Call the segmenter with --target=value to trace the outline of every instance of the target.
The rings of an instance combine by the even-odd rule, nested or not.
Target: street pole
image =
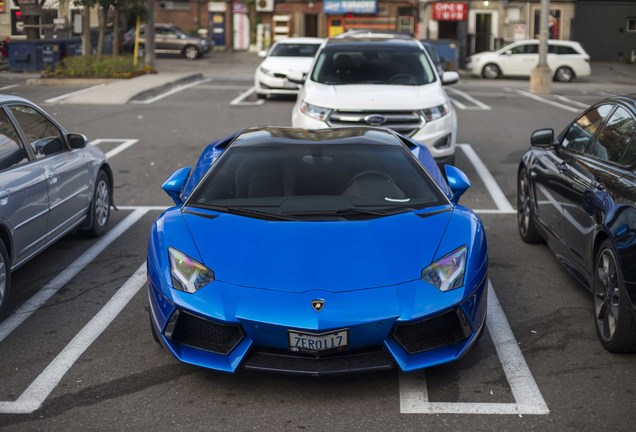
[[[548,44],[548,19],[550,7],[550,0],[541,0],[540,19],[539,50],[539,62],[536,68],[532,72],[530,80],[530,92],[534,94],[544,95],[548,95],[552,93],[552,72],[547,64]]]

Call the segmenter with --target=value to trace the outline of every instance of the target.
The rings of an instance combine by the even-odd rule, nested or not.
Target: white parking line
[[[107,142],[121,142],[121,144],[113,149],[106,153],[106,157],[110,159],[114,156],[120,153],[139,142],[139,139],[111,139],[105,138],[107,139],[96,139],[88,143],[89,145],[93,145],[95,146]]]
[[[242,101],[257,91],[255,87],[251,87],[246,91],[230,102],[230,105],[236,106],[241,105],[241,106],[252,105],[261,105],[264,103],[264,99],[260,99],[255,102],[244,102]]]
[[[561,95],[555,95],[555,98],[564,102],[567,103],[584,108],[586,108],[590,105],[588,104],[582,103],[568,98]]]
[[[488,303],[487,326],[515,401],[514,403],[429,402],[425,377],[423,373],[409,374],[400,374],[400,413],[431,414],[480,414],[503,415],[507,414],[524,415],[544,415],[549,414],[549,410],[527,365],[499,302],[492,285],[489,280],[488,285]]]
[[[2,91],[17,87],[18,87],[18,84],[13,84],[15,85],[7,85],[9,86],[0,87],[0,91]]]
[[[111,323],[141,288],[146,283],[146,263],[144,262],[137,270],[92,319],[84,327],[29,386],[16,401],[0,402],[0,413],[17,413],[26,414],[31,413],[38,409],[68,371],[78,359]]]
[[[64,100],[72,96],[73,96],[86,92],[90,91],[97,88],[105,86],[105,84],[101,83],[103,84],[97,84],[97,85],[82,89],[72,92],[53,98],[45,100],[44,102],[53,104],[54,103],[63,103]]]
[[[474,106],[467,106],[459,102],[453,98],[451,98],[452,102],[458,106],[458,108],[465,110],[491,110],[491,107],[480,101],[476,99],[470,95],[464,92],[454,88],[447,88],[446,90],[451,93],[460,96],[474,104]]]
[[[538,96],[528,92],[516,89],[515,92],[521,95],[532,99],[540,102],[546,104],[568,111],[577,113],[581,111],[580,109],[569,106]]]
[[[500,213],[512,214],[516,212],[506,197],[496,181],[488,169],[476,153],[470,144],[458,144],[457,145],[465,154],[473,165],[478,174],[481,178],[497,207]]]
[[[0,324],[0,342],[1,342],[65,285],[89,264],[113,242],[148,212],[142,209],[138,209],[134,211],[106,234],[96,243],[46,285],[25,303],[15,312]]]

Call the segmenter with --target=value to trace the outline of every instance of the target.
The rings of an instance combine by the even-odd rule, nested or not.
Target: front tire
[[[484,66],[482,70],[482,76],[487,79],[496,79],[500,77],[501,76],[501,72],[500,68],[496,65],[491,63]]]
[[[597,333],[601,343],[606,350],[615,353],[636,352],[636,320],[632,306],[625,289],[622,271],[611,241],[607,238],[601,245],[595,257],[593,281],[594,305],[594,314]]]
[[[7,307],[8,303],[11,281],[11,274],[10,263],[7,251],[4,243],[0,238],[0,316],[2,316]]]
[[[530,191],[530,184],[528,174],[526,168],[524,167],[520,169],[518,174],[517,191],[517,217],[518,229],[521,237],[524,242],[532,244],[541,242],[542,239],[537,230],[533,212],[532,199]]]
[[[199,52],[197,48],[191,45],[189,45],[184,48],[183,54],[186,59],[190,60],[194,60],[198,58],[199,56]]]
[[[79,233],[87,237],[97,237],[102,235],[107,231],[110,214],[111,198],[111,183],[109,178],[105,171],[100,170],[97,176],[93,195],[93,199],[89,208],[91,222],[91,226],[85,229],[81,229]]]

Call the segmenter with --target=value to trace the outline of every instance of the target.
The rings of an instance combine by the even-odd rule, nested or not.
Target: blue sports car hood
[[[257,288],[295,292],[317,290],[340,292],[394,285],[421,278],[422,270],[431,263],[438,254],[451,251],[437,251],[453,214],[450,207],[444,211],[412,212],[363,221],[324,221],[318,222],[270,221],[228,214],[222,214],[183,212],[182,217],[188,229],[177,231],[191,233],[192,243],[182,238],[166,239],[168,244],[187,253],[187,249],[198,251],[200,260],[215,273],[215,278],[226,283]],[[180,248],[179,243],[191,247]]]

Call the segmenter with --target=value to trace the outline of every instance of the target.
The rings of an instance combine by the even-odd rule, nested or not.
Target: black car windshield
[[[319,55],[311,75],[311,79],[316,82],[330,85],[353,84],[378,84],[419,86],[435,81],[435,74],[424,52],[417,49],[387,49],[355,47],[337,47],[329,49],[323,49]]]
[[[230,147],[195,190],[186,205],[246,216],[276,220],[316,220],[371,219],[436,206],[447,205],[448,201],[429,175],[407,149],[399,145],[369,144],[320,144],[308,143],[304,144],[266,144]]]
[[[321,44],[287,43],[280,43],[274,47],[272,51],[269,55],[272,57],[313,57],[316,53]]]

